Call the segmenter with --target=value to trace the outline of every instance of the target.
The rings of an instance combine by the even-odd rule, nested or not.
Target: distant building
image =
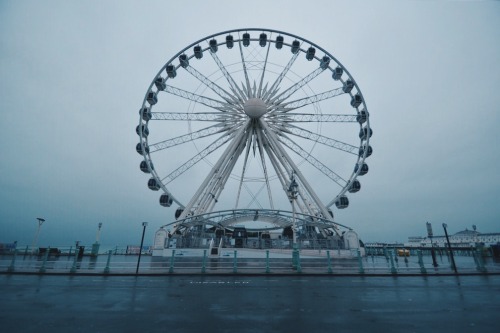
[[[485,246],[490,246],[500,242],[500,233],[481,233],[476,230],[470,230],[466,229],[449,236],[450,245],[453,247],[469,247],[474,246],[477,244],[482,244]],[[419,236],[408,237],[408,242],[404,244],[407,247],[431,247],[431,238]],[[447,244],[445,235],[432,236],[432,243],[438,247],[445,247]]]

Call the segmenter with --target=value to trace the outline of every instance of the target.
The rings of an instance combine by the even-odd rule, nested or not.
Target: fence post
[[[426,274],[427,272],[424,266],[422,256],[422,252],[421,250],[417,250],[418,261],[420,268],[420,270],[422,274]]]
[[[77,264],[78,256],[76,252],[76,248],[75,250],[75,254],[73,264],[70,270],[70,273],[74,273],[76,272]]]
[[[300,255],[300,251],[297,251],[297,273],[301,273],[302,271],[301,264]]]
[[[170,262],[169,273],[173,273],[174,271],[174,263],[175,249],[173,249],[172,252],[171,258]]]
[[[477,270],[482,272],[486,272],[486,268],[485,268],[482,256],[482,254],[481,250],[476,250],[475,253],[476,253],[477,261]]]
[[[8,268],[8,272],[13,272],[15,269],[15,263],[18,250],[16,248],[14,251],[14,255],[10,265]]]
[[[397,271],[394,265],[393,255],[392,251],[388,251],[390,260],[391,268],[391,274],[397,274]]]
[[[205,273],[206,271],[206,257],[207,251],[206,248],[203,252],[203,257],[202,266],[201,273]]]
[[[233,273],[237,273],[237,252],[235,249],[234,253],[233,266]]]
[[[330,252],[331,251],[327,250],[327,259],[328,269],[328,273],[331,274],[333,272],[332,267],[331,261]]]
[[[269,250],[266,250],[266,273],[270,273],[269,260]]]
[[[39,272],[41,273],[45,273],[46,270],[45,267],[48,257],[50,251],[50,247],[49,246],[46,250],[46,251],[43,261],[42,266],[40,268]]]
[[[106,266],[104,270],[104,273],[107,274],[110,272],[110,263],[112,252],[112,250],[109,250],[108,252],[108,256]]]
[[[364,274],[364,270],[362,262],[361,254],[360,253],[360,249],[358,249],[357,252],[359,268],[359,272],[360,274]]]

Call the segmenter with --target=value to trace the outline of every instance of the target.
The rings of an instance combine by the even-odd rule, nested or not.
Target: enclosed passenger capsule
[[[226,44],[228,49],[229,49],[233,48],[234,44],[234,39],[232,35],[227,35],[226,38]]]
[[[358,180],[354,180],[350,185],[348,191],[348,192],[353,193],[354,193],[358,192],[361,188],[360,182]]]
[[[360,111],[356,118],[357,122],[361,124],[362,124],[367,121],[368,116],[368,112],[365,110],[361,110],[363,111]]]
[[[166,82],[164,78],[160,76],[156,78],[154,82],[158,90],[164,90],[166,87]]]
[[[358,164],[360,163],[356,164],[354,171],[356,173],[357,173],[359,168],[360,170],[359,175],[362,176],[366,174],[367,174],[368,170],[369,169],[367,164],[366,163]]]
[[[186,54],[182,54],[179,56],[179,60],[181,67],[185,68],[189,66],[189,62],[188,57]]]
[[[259,44],[261,47],[265,47],[267,42],[267,34],[263,33],[261,33],[259,37]]]
[[[320,62],[320,67],[321,69],[325,69],[328,68],[330,62],[330,58],[326,56],[323,56],[323,57]]]
[[[151,120],[152,116],[150,108],[146,107],[144,107],[139,110],[139,113],[144,121],[147,121]]]
[[[201,59],[203,56],[203,54],[201,46],[197,45],[199,46],[194,46],[193,50],[194,54],[197,59]]]
[[[157,94],[155,92],[151,91],[147,93],[147,102],[151,105],[155,105],[158,101]]]
[[[341,196],[336,200],[335,204],[338,209],[342,209],[347,208],[349,204],[349,200],[348,200],[347,196]]]
[[[154,191],[158,191],[160,188],[161,187],[158,181],[154,178],[150,178],[148,182],[148,188]]]
[[[140,166],[140,170],[145,173],[150,173],[148,166],[148,164],[144,159],[142,162],[141,160]],[[152,169],[154,169],[153,166],[152,162],[151,165],[150,163]]]
[[[338,66],[333,70],[332,77],[335,80],[339,80],[343,74],[343,69],[339,66]]]
[[[136,127],[136,131],[137,135],[141,136],[142,134],[142,137],[147,137],[149,135],[149,131],[146,124],[141,124]]]
[[[161,206],[166,207],[170,207],[172,205],[173,201],[171,197],[167,194],[162,194],[160,197],[159,202]]]
[[[136,150],[140,155],[144,155],[143,149],[142,148],[142,144],[139,142],[136,146]],[[146,144],[145,147],[145,153],[149,153],[149,148]]]
[[[292,46],[291,51],[294,55],[295,54],[299,51],[300,46],[300,42],[297,40],[296,40],[292,42]]]
[[[216,53],[218,51],[218,47],[217,42],[215,39],[213,39],[209,41],[210,50],[212,53]]]
[[[243,36],[243,45],[246,47],[248,47],[250,43],[250,34],[248,33],[244,33]]]
[[[364,154],[365,150],[367,150],[366,155],[366,157],[368,157],[372,155],[373,151],[372,147],[369,144],[367,149],[366,145],[363,145],[359,150],[359,154],[360,158]]]
[[[365,140],[370,137],[372,136],[373,132],[374,131],[370,128],[364,127],[362,128],[361,128],[359,133],[359,137],[361,140]]]
[[[275,45],[277,49],[281,49],[283,45],[284,41],[284,37],[283,36],[279,36],[276,38],[276,42]]]
[[[355,108],[359,107],[360,104],[361,106],[362,100],[363,102],[361,95],[357,94],[351,98],[351,103],[350,101],[351,106]]]
[[[311,47],[310,46],[306,52],[306,59],[309,61],[313,60],[315,55],[315,48]]]
[[[344,93],[350,93],[354,86],[354,84],[352,80],[349,79],[344,82],[343,87],[342,89]]]
[[[166,71],[169,78],[175,78],[176,76],[176,69],[174,65],[171,64],[167,65],[166,70]]]
[[[176,212],[175,210],[175,219],[178,219],[182,214],[184,210],[185,209],[180,208],[177,208]]]

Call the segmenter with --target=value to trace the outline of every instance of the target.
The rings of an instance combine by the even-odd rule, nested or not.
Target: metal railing
[[[358,252],[348,259],[335,257],[335,250],[319,251],[301,250],[295,262],[292,258],[292,251],[284,251],[256,250],[250,253],[243,250],[225,249],[220,256],[210,256],[207,250],[203,250],[202,254],[194,255],[185,249],[171,250],[171,256],[159,257],[144,256],[139,268],[139,274],[295,274],[372,275],[415,275],[454,274],[449,258],[445,256],[440,258],[438,266],[434,266],[429,256],[424,256],[421,251],[412,256],[398,256],[395,251],[388,251],[383,256],[369,255],[364,257]],[[0,255],[0,273],[55,274],[136,274],[137,256],[116,254],[112,249],[106,254],[101,254],[95,257],[85,256],[57,256],[46,250],[43,255],[32,255],[17,251],[12,254]],[[471,256],[455,257],[458,274],[500,274],[500,263],[492,258],[483,258],[479,252]]]

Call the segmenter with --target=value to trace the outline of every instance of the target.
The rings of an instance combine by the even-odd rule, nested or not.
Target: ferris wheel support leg
[[[233,151],[234,151],[238,144],[241,140],[245,132],[245,130],[251,121],[247,121],[245,125],[240,128],[238,132],[235,136],[231,143],[224,152],[221,157],[214,166],[201,185],[198,189],[195,194],[186,206],[183,212],[179,218],[179,220],[184,219],[186,215],[190,213],[192,208],[193,208],[194,204],[199,198],[206,188],[209,183],[213,178],[220,168],[222,164],[226,159],[227,156]]]

